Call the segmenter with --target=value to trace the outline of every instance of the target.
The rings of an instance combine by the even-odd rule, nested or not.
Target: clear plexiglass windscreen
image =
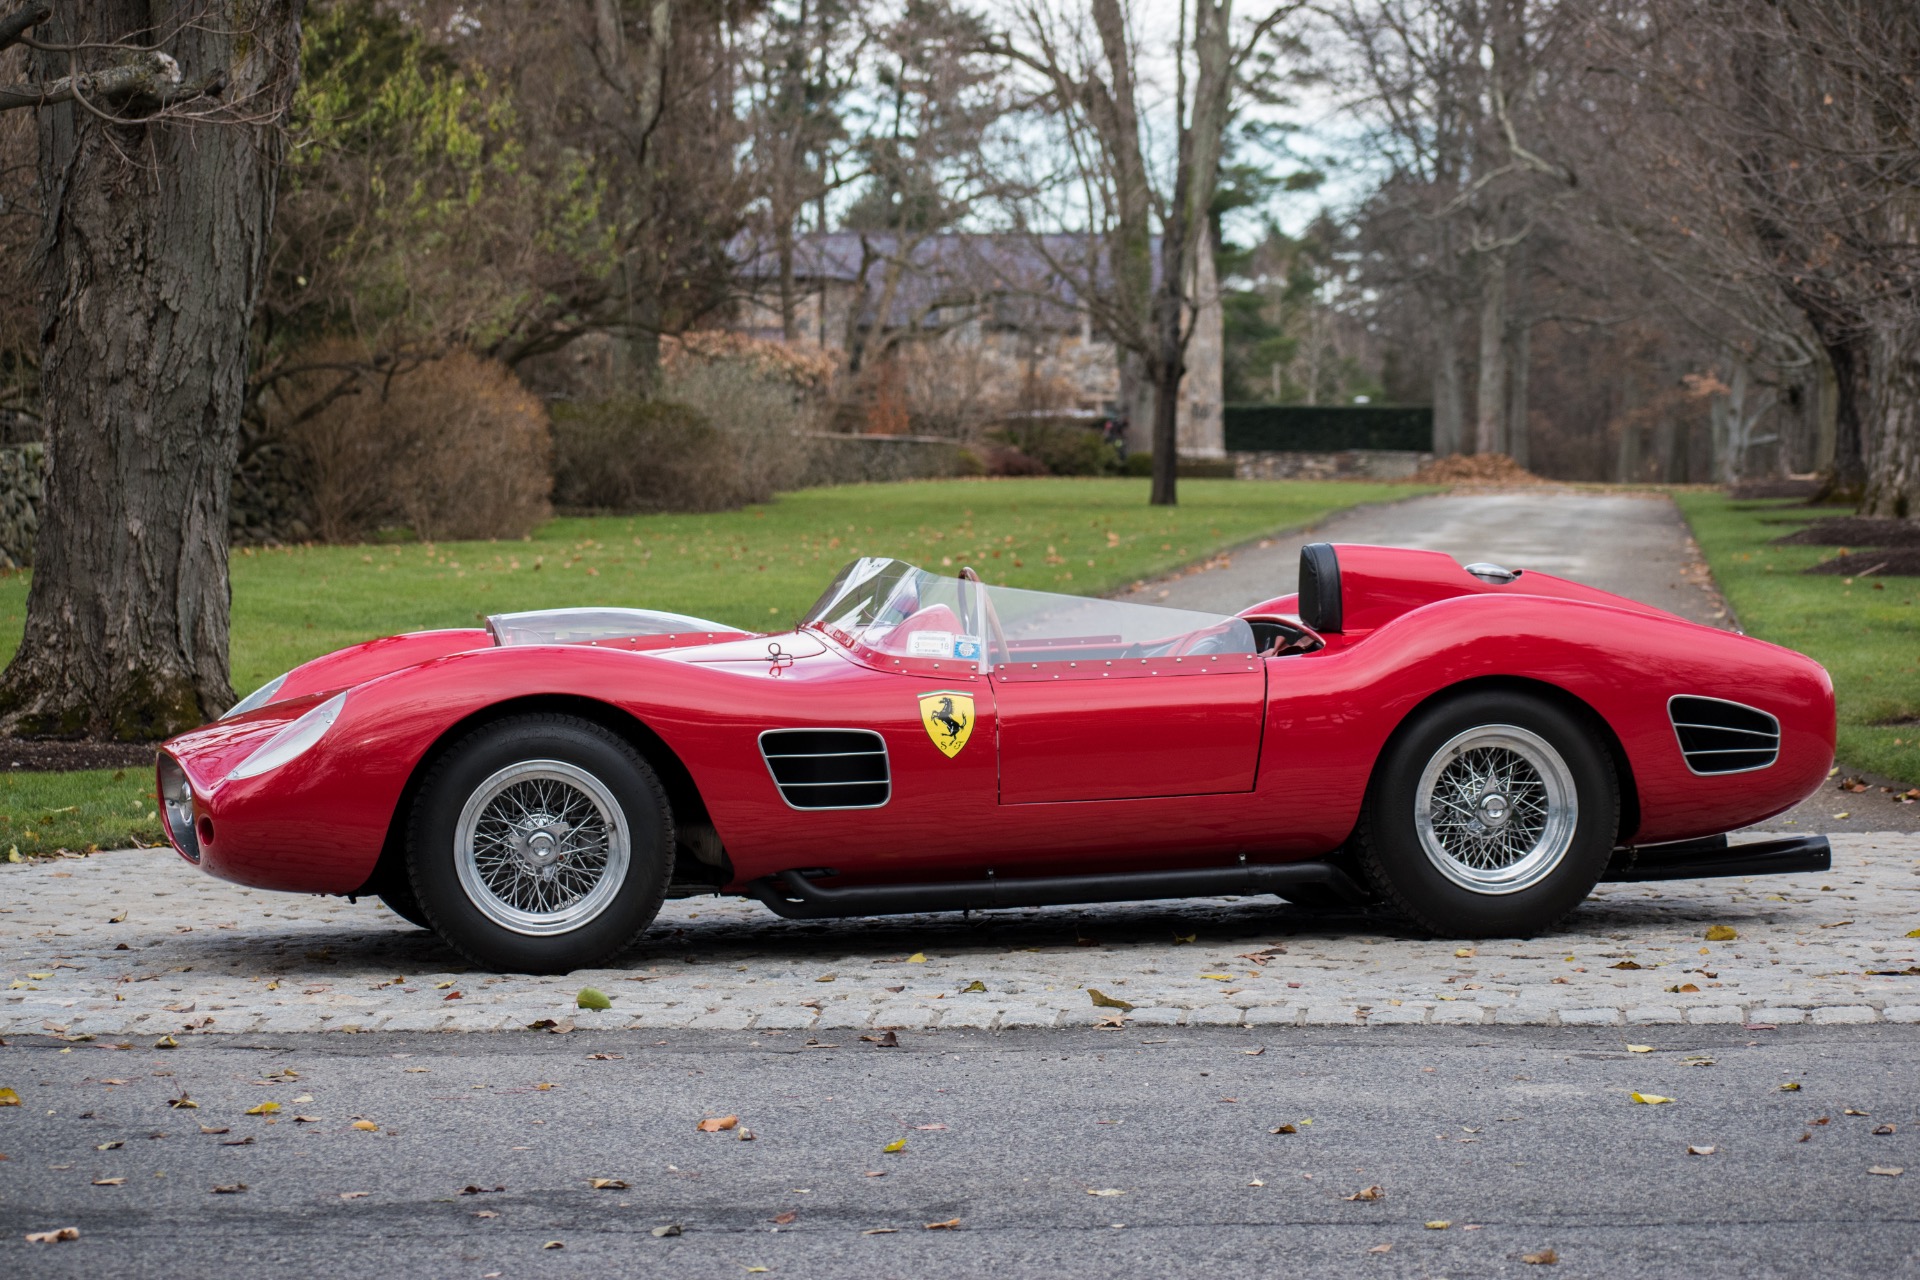
[[[1073,661],[1255,653],[1254,634],[1245,620],[1233,616],[1002,587],[933,574],[900,560],[873,557],[857,560],[845,567],[803,620],[847,642],[897,656],[977,662],[981,669],[1017,661]]]

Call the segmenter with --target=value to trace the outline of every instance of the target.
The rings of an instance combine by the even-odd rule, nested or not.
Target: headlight
[[[192,790],[184,770],[173,757],[162,752],[159,757],[158,769],[159,793],[166,824],[173,842],[183,855],[197,863],[200,859],[200,850],[195,829]]]
[[[218,719],[222,720],[244,714],[272,702],[291,673],[283,673],[235,704]]]
[[[259,749],[228,774],[228,781],[254,777],[284,765],[312,748],[324,735],[338,716],[346,696],[344,692],[311,709],[276,734]]]

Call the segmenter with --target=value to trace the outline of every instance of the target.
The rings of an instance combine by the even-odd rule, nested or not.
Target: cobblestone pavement
[[[817,923],[781,921],[756,904],[710,898],[669,903],[655,928],[621,967],[553,978],[503,977],[468,971],[440,942],[377,905],[246,890],[205,877],[166,851],[128,851],[0,869],[0,1033],[159,1037],[179,1033],[518,1029],[546,1020],[583,1027],[752,1029],[851,1035],[889,1028],[1022,1028],[1088,1025],[1119,1017],[1136,1026],[1502,1023],[1553,1025],[1920,1022],[1920,912],[1920,836],[1836,835],[1835,870],[1827,875],[1602,886],[1564,930],[1548,938],[1468,944],[1395,932],[1367,916],[1313,916],[1271,899],[1220,899]],[[573,997],[586,984],[612,996],[611,1012],[576,1011]],[[1704,942],[1711,925],[1733,926],[1736,941]],[[1134,1008],[1095,1007],[1093,989]]]

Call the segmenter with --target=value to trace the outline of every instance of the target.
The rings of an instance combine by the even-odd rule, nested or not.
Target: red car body
[[[272,703],[174,738],[163,749],[191,787],[190,824],[170,823],[176,848],[210,874],[248,886],[322,894],[367,893],[385,859],[400,857],[411,791],[438,750],[466,728],[517,709],[570,710],[629,735],[665,780],[682,831],[708,827],[724,855],[702,892],[753,893],[756,882],[800,869],[831,868],[840,887],[1102,875],[1320,859],[1350,840],[1382,748],[1414,711],[1450,690],[1519,687],[1587,708],[1602,726],[1621,786],[1621,847],[1687,842],[1755,823],[1798,803],[1826,778],[1836,738],[1832,687],[1824,669],[1803,655],[1542,573],[1492,581],[1435,552],[1339,546],[1341,620],[1315,651],[1274,656],[1195,654],[1107,663],[1025,658],[990,670],[942,657],[880,657],[817,627],[761,636],[714,630],[577,643],[500,646],[486,629],[435,631],[376,640],[311,661],[288,675]],[[759,745],[767,730],[868,729],[885,741],[892,793],[880,807],[797,809],[785,801]],[[1778,721],[1778,755],[1760,769],[1703,775],[1684,758],[1669,702],[1677,697],[1740,703]],[[337,719],[310,750],[259,776],[232,778],[233,770],[294,719],[345,689]],[[929,693],[972,697],[971,733],[954,754],[942,749],[920,703]],[[1240,617],[1300,627],[1296,595],[1252,604]]]

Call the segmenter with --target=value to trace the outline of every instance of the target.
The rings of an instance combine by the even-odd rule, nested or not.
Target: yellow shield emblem
[[[970,694],[953,691],[940,691],[920,696],[919,701],[922,721],[933,743],[949,758],[956,757],[969,740],[974,723],[974,700]]]

